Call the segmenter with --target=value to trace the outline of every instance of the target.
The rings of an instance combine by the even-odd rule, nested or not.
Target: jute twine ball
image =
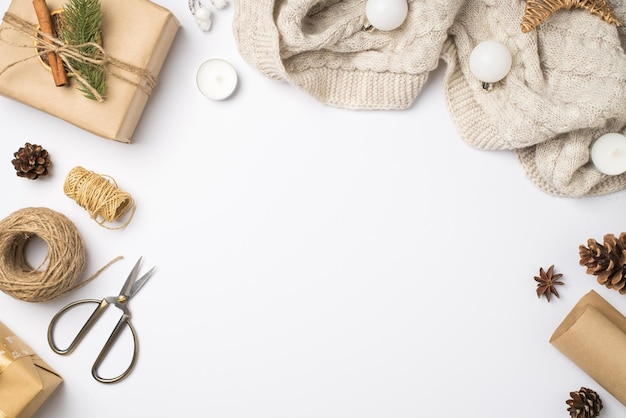
[[[86,255],[83,242],[74,224],[64,215],[51,209],[40,207],[18,209],[0,222],[0,290],[17,299],[30,302],[39,302],[51,300],[83,284],[76,284],[76,280],[85,267]],[[26,259],[26,249],[29,242],[33,237],[38,237],[46,243],[48,251],[40,266],[31,266]]]

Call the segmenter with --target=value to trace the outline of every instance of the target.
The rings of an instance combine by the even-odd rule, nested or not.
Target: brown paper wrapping
[[[594,291],[589,291],[574,307],[555,331],[549,341],[553,345],[623,404],[626,405],[626,318],[603,298]]]
[[[104,138],[129,143],[149,98],[144,89],[112,76],[107,76],[107,89],[105,102],[100,103],[87,99],[75,87],[75,82],[65,87],[56,87],[49,72],[35,55],[35,48],[14,46],[10,43],[33,44],[30,38],[14,30],[3,30],[1,34],[4,41],[0,40],[0,70],[20,60],[27,60],[13,66],[0,75],[0,94],[60,118]],[[123,62],[148,71],[157,78],[179,27],[179,22],[170,11],[147,0],[101,0],[103,47],[107,55]],[[15,15],[36,26],[37,20],[31,0],[13,0],[7,12]],[[48,8],[54,10],[62,8],[64,0],[47,0]],[[124,73],[134,84],[141,81],[140,75]],[[4,21],[0,29],[11,27]]]
[[[62,382],[61,376],[36,355],[29,347],[9,330],[4,324],[0,321],[0,417],[9,418],[30,418],[35,412]]]

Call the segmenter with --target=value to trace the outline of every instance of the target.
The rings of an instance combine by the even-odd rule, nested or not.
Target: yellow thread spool
[[[74,200],[89,213],[90,217],[95,220],[98,224],[108,229],[121,229],[128,225],[134,214],[136,206],[132,196],[128,193],[118,188],[117,184],[113,178],[95,173],[77,165],[67,175],[64,185],[64,191],[66,195]],[[131,211],[130,215],[126,221],[121,225],[117,227],[110,227],[105,225],[105,221],[111,223],[116,221],[129,212]]]

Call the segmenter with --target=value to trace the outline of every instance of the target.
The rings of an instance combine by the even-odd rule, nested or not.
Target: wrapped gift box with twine
[[[0,321],[0,418],[30,418],[49,397],[62,382],[62,377],[34,353],[31,348],[27,345]]]
[[[0,30],[0,94],[60,118],[104,138],[130,143],[133,135],[179,27],[179,22],[170,11],[148,0],[101,0],[102,21],[101,28],[102,46],[107,74],[107,86],[106,95],[102,101],[88,99],[79,91],[71,86],[57,87],[47,66],[39,57],[40,50],[36,48],[38,21],[32,0],[13,0],[4,16]],[[50,12],[63,9],[64,0],[46,0]],[[70,85],[77,80],[70,80]]]

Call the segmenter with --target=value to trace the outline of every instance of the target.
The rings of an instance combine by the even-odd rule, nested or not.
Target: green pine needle
[[[99,0],[70,0],[63,6],[62,22],[59,29],[59,36],[66,44],[75,46],[87,43],[93,43],[100,44],[100,39],[102,14]],[[106,70],[104,66],[83,62],[69,58],[69,62],[76,71],[100,96],[104,97],[106,90]],[[102,52],[94,46],[79,47],[80,52],[87,57],[96,58],[102,58]],[[96,98],[83,83],[77,80],[81,85],[78,89],[89,99],[96,100]]]

